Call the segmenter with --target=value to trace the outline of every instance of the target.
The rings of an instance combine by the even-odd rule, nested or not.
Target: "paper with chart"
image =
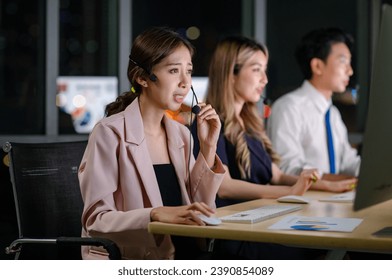
[[[353,202],[355,197],[355,192],[353,191],[349,192],[348,192],[340,194],[333,195],[325,198],[319,199],[319,201],[328,202]]]
[[[352,232],[362,221],[362,219],[354,218],[345,218],[323,217],[318,217],[296,216],[287,216],[276,223],[270,226],[269,229],[280,230],[300,230],[323,231],[348,232]]]

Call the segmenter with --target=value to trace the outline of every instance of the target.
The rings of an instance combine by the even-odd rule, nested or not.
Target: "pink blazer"
[[[123,112],[113,115],[98,122],[90,136],[79,170],[79,178],[82,196],[84,201],[84,210],[82,216],[82,236],[90,236],[110,238],[117,243],[124,258],[129,259],[171,259],[174,255],[174,248],[169,236],[148,234],[147,228],[150,218],[150,209],[163,205],[157,181],[145,139],[143,124],[137,98]],[[202,201],[215,208],[215,197],[225,172],[220,160],[217,156],[218,173],[212,172],[200,153],[195,161],[192,151],[193,144],[190,148],[190,132],[186,127],[164,116],[164,122],[167,134],[169,155],[176,172],[181,189],[183,204],[189,204],[195,201]],[[107,258],[105,251],[95,247],[83,247],[82,254],[84,259],[94,259]],[[191,153],[190,159],[191,181],[192,186],[188,186],[188,165],[189,153]]]

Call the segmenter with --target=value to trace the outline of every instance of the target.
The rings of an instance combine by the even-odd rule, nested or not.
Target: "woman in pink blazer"
[[[175,247],[183,247],[183,242],[164,235],[154,235],[147,232],[148,222],[155,221],[170,223],[196,225],[205,225],[196,214],[201,213],[209,216],[214,213],[216,193],[222,181],[225,172],[221,162],[216,153],[216,145],[221,127],[219,117],[210,105],[200,103],[200,112],[197,116],[198,136],[201,146],[200,152],[196,159],[192,156],[191,138],[189,129],[165,116],[165,110],[177,111],[191,87],[192,60],[193,48],[188,41],[169,29],[156,27],[148,30],[138,36],[135,40],[131,51],[128,69],[128,77],[132,85],[131,91],[118,97],[116,101],[107,106],[107,117],[97,123],[89,138],[88,144],[79,169],[79,178],[84,205],[82,218],[83,236],[106,237],[116,242],[124,258],[131,259],[173,259],[176,255]],[[94,247],[85,247],[82,252],[84,259],[93,259],[108,258],[102,249]]]

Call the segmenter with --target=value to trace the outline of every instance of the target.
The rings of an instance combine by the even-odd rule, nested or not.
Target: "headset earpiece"
[[[235,64],[233,72],[235,76],[236,75],[239,73],[240,69],[240,65],[236,64]]]
[[[150,73],[149,78],[152,82],[156,82],[157,80],[157,76],[155,74],[151,74]]]

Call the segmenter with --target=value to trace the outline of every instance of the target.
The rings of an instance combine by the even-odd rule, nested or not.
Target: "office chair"
[[[83,203],[80,191],[78,177],[78,168],[88,141],[79,141],[77,142],[47,143],[14,143],[6,142],[3,146],[3,150],[9,155],[9,168],[13,191],[18,226],[19,238],[13,241],[6,249],[6,253],[15,253],[15,259],[81,259],[81,246],[89,245],[94,246],[102,246],[107,250],[110,259],[120,259],[121,255],[117,246],[113,241],[103,238],[81,237],[81,218],[83,207]]]

